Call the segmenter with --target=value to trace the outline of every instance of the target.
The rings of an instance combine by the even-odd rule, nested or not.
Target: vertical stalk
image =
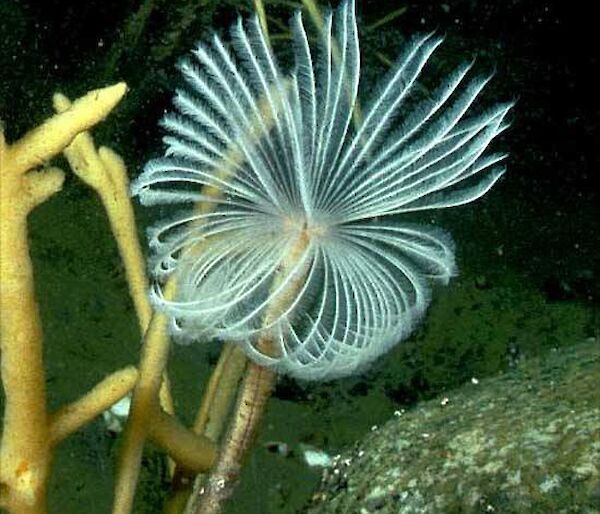
[[[204,485],[199,491],[199,495],[193,499],[186,512],[190,514],[217,514],[221,512],[225,501],[231,494],[239,476],[243,459],[252,445],[264,413],[267,402],[271,395],[276,381],[276,372],[250,361],[239,394],[235,411],[222,449],[215,466]]]
[[[219,514],[222,510],[225,502],[233,491],[238,479],[243,460],[254,440],[276,381],[276,372],[250,361],[239,391],[236,405],[228,431],[216,463],[203,486],[199,487],[187,506],[186,514]],[[273,281],[272,290],[276,290],[284,280],[291,278],[286,288],[276,296],[267,309],[263,322],[264,327],[270,326],[288,307],[303,284],[306,267],[293,271],[308,249],[310,240],[305,223],[303,224],[295,241],[281,263],[280,270]],[[257,350],[274,358],[278,355],[278,350],[268,329],[257,343]],[[297,229],[291,225],[292,231]]]
[[[132,510],[136,487],[139,475],[142,455],[144,444],[148,436],[150,419],[158,407],[158,396],[168,356],[170,341],[166,334],[167,326],[167,317],[163,314],[155,311],[145,335],[139,369],[139,377],[133,393],[131,409],[124,434],[123,445],[119,463],[113,508],[113,514],[129,514]],[[174,281],[170,281],[165,288],[165,294],[169,299],[173,293],[175,286]]]
[[[230,412],[235,401],[237,391],[247,364],[247,358],[239,346],[232,343],[226,343],[223,347],[219,360],[211,375],[203,396],[192,430],[197,434],[203,435],[216,444],[220,439]],[[171,494],[165,506],[164,514],[180,514],[184,510],[192,491],[194,476],[178,465],[175,470],[171,484]]]
[[[25,205],[17,200],[23,193],[24,175],[11,175],[0,163],[2,178],[2,196],[0,203],[0,328],[1,372],[5,398],[4,422],[0,455],[0,484],[5,493],[2,504],[13,514],[39,514],[46,511],[45,498],[46,483],[49,471],[50,459],[45,380],[42,353],[42,334],[38,306],[34,296],[33,269],[28,249],[26,218],[29,211]]]

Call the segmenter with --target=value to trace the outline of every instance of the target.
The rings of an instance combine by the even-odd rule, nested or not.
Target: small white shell
[[[127,395],[114,404],[108,409],[102,413],[102,415],[107,431],[115,433],[120,433],[123,429],[123,427],[128,416],[131,404],[131,399],[130,395]]]
[[[319,467],[326,468],[332,466],[332,459],[330,455],[323,451],[318,449],[314,448],[305,447],[303,451],[303,457],[306,463],[310,467]]]

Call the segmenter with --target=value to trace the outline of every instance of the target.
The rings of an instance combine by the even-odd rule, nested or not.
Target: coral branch
[[[28,201],[28,209],[31,210],[43,202],[55,193],[61,190],[64,180],[64,173],[60,168],[53,167],[51,168],[46,168],[42,171],[38,172],[29,172],[24,178],[25,191]]]
[[[147,294],[148,281],[145,270],[145,263],[137,233],[134,213],[129,194],[129,184],[126,167],[121,157],[108,147],[101,147],[97,150],[90,132],[81,132],[65,150],[64,153],[74,173],[83,181],[97,192],[105,209],[124,267],[131,298],[134,304],[142,336],[145,334],[152,315],[152,311]],[[168,413],[173,413],[173,403],[168,378],[165,373],[159,397],[162,406]],[[66,96],[58,93],[53,96],[54,109],[60,113],[69,110],[72,104]]]
[[[122,451],[118,468],[117,481],[113,506],[113,514],[129,514],[132,507],[144,443],[148,433],[152,414],[157,407],[158,396],[168,355],[169,341],[166,332],[167,319],[165,315],[155,312],[145,335],[139,370],[139,378],[134,390],[131,409],[125,431]],[[165,288],[165,294],[172,295],[175,287],[171,280]]]
[[[92,138],[88,132],[83,132],[77,136],[69,146],[65,149],[64,153],[74,173],[97,192],[103,204],[124,265],[131,296],[134,303],[142,334],[146,331],[151,315],[151,308],[146,293],[148,281],[145,272],[145,263],[137,235],[133,209],[129,197],[129,187],[126,167],[120,156],[107,147],[102,147],[97,151]],[[61,94],[55,94],[53,100],[55,110],[60,113],[68,111],[72,105],[68,98]]]
[[[89,128],[107,116],[126,91],[124,83],[89,93],[77,101],[64,113],[55,115],[11,145],[7,145],[0,127],[0,272],[0,346],[2,382],[6,398],[0,455],[0,488],[2,505],[13,514],[40,514],[46,511],[45,492],[51,457],[51,452],[42,351],[42,331],[37,303],[35,297],[32,263],[29,254],[27,231],[27,216],[34,207],[60,189],[62,182],[62,173],[56,169],[27,174],[31,169],[45,162],[64,149],[78,133]]]
[[[178,466],[182,467],[188,473],[195,473],[206,472],[216,459],[216,446],[207,438],[197,434],[183,426],[174,417],[157,408],[153,415],[149,430],[149,437],[158,444],[174,459]]]
[[[50,432],[50,443],[54,446],[107,409],[122,398],[132,390],[138,375],[137,371],[133,365],[113,373],[101,381],[91,390],[79,399],[55,412],[51,417]]]
[[[28,250],[26,216],[30,207],[29,198],[22,195],[5,197],[11,186],[3,168],[0,207],[0,343],[2,362],[2,380],[6,398],[2,442],[0,453],[0,482],[6,491],[4,502],[9,512],[22,514],[45,512],[45,486],[49,470],[50,452],[48,441],[48,422],[47,418],[45,381],[42,356],[42,332],[37,304],[34,295],[33,271]]]
[[[97,192],[105,209],[124,267],[131,298],[134,304],[142,336],[146,333],[152,314],[152,310],[146,293],[148,284],[145,268],[145,262],[137,234],[134,213],[129,194],[129,185],[126,167],[121,157],[108,147],[101,147],[97,150],[92,137],[87,131],[77,136],[64,152],[74,173]],[[173,403],[168,378],[165,372],[158,396],[160,403],[167,412],[173,413]],[[65,95],[56,94],[53,99],[54,107],[57,112],[64,112],[71,108],[71,102]],[[153,343],[159,346],[167,344],[164,333],[162,334],[163,341],[153,338]],[[170,461],[171,474],[175,465]],[[136,467],[132,465],[131,472]]]
[[[231,408],[236,391],[242,377],[247,361],[246,356],[238,345],[225,343],[224,347],[219,360],[211,376],[194,424],[195,433],[202,433],[215,442],[219,440],[228,414]]]
[[[5,173],[16,172],[24,173],[29,170],[44,163],[52,157],[62,151],[73,139],[77,134],[92,127],[105,118],[121,99],[127,90],[125,82],[112,86],[92,91],[75,101],[69,109],[62,113],[49,119],[41,125],[28,133],[21,139],[8,148],[6,159],[13,164]]]

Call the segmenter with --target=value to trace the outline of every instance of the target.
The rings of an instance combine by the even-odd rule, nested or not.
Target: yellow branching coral
[[[0,336],[2,364],[2,378],[6,399],[4,422],[0,453],[0,506],[13,513],[40,514],[46,511],[46,486],[53,451],[56,445],[131,391],[135,385],[147,393],[134,401],[138,431],[127,432],[135,438],[124,446],[135,450],[142,449],[145,437],[153,439],[173,457],[179,466],[192,472],[206,471],[215,458],[214,444],[207,438],[199,436],[184,427],[171,415],[172,405],[167,386],[161,379],[169,341],[161,328],[164,322],[158,315],[151,324],[152,312],[145,294],[146,277],[129,195],[126,169],[121,157],[106,147],[96,149],[88,129],[103,119],[118,103],[126,91],[126,84],[121,84],[93,91],[72,103],[62,94],[54,95],[54,104],[57,114],[13,144],[8,145],[0,129]],[[27,217],[33,208],[62,187],[64,173],[58,168],[32,169],[47,162],[59,152],[64,152],[75,174],[97,191],[105,208],[126,269],[127,280],[136,309],[142,334],[148,331],[140,373],[132,366],[114,372],[77,400],[51,413],[47,410],[44,369],[42,358],[42,330],[34,292],[33,271],[27,240]],[[163,384],[159,404],[158,389]]]
[[[96,149],[90,132],[83,132],[63,151],[74,173],[84,182],[97,192],[105,209],[123,261],[131,294],[142,332],[146,331],[151,315],[151,308],[146,294],[147,282],[145,271],[145,264],[137,237],[132,206],[129,200],[128,179],[124,162],[119,155],[109,148],[104,146]],[[65,95],[58,93],[53,96],[54,109],[58,112],[66,112],[73,105]]]
[[[46,402],[45,380],[42,358],[42,332],[37,304],[34,293],[33,270],[27,241],[27,217],[31,210],[61,188],[63,180],[63,172],[56,168],[32,171],[63,150],[78,133],[88,129],[105,118],[125,94],[127,85],[122,83],[109,87],[92,91],[76,101],[68,110],[53,116],[12,144],[7,144],[0,128],[0,340],[2,380],[5,394],[4,426],[0,450],[0,505],[15,513],[45,512],[45,486],[51,458],[50,425]]]

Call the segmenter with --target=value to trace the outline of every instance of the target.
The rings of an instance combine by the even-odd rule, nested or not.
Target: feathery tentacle
[[[185,340],[217,338],[237,341],[256,362],[303,379],[327,379],[350,374],[364,367],[410,333],[429,305],[431,281],[446,283],[456,272],[452,238],[440,229],[380,217],[420,210],[456,206],[475,200],[487,192],[504,172],[503,153],[484,153],[494,138],[504,130],[511,102],[473,114],[473,106],[491,77],[469,77],[473,62],[462,64],[422,99],[416,86],[442,39],[430,33],[411,39],[365,109],[362,121],[353,127],[352,118],[359,90],[360,54],[354,1],[343,0],[335,12],[325,12],[317,49],[313,50],[300,12],[291,21],[295,67],[289,74],[280,68],[256,17],[245,23],[240,19],[232,28],[230,46],[215,36],[210,43],[199,45],[180,67],[187,86],[177,92],[174,102],[176,112],[164,116],[166,155],[150,161],[131,188],[144,204],[180,204],[188,208],[156,224],[150,233],[151,265],[156,281],[151,295],[156,306],[171,315],[173,332]],[[163,296],[162,283],[171,273],[177,275],[178,295],[170,301]],[[265,356],[256,344],[267,332],[278,351]],[[286,258],[300,240],[306,241],[292,266],[286,266]],[[265,319],[270,305],[281,305],[273,319]]]

